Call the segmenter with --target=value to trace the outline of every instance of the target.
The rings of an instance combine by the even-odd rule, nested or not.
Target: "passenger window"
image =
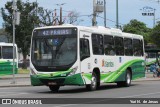
[[[116,55],[124,55],[124,47],[123,38],[119,37],[116,37],[114,38],[115,42],[115,47]]]
[[[104,49],[105,55],[115,55],[115,51],[114,40],[113,36],[105,35],[104,36]]]
[[[141,41],[137,39],[133,39],[133,44],[134,56],[141,56],[142,54],[142,47],[140,42]]]
[[[1,46],[0,49],[0,60],[2,58],[1,53]]]
[[[140,44],[141,44],[140,48],[141,46],[141,55],[144,56],[143,45],[143,41],[141,40]]]
[[[133,52],[132,39],[128,38],[124,38],[124,47],[125,55],[128,56],[133,56]]]
[[[103,55],[104,54],[103,41],[103,36],[98,34],[92,34],[92,44],[93,50],[93,54],[98,55]]]
[[[90,40],[86,39],[81,38],[80,41],[80,59],[81,61],[89,57],[90,57],[90,50],[89,45],[89,41]]]

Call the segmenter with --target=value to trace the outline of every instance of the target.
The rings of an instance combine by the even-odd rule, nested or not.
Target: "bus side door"
[[[90,44],[91,37],[90,39],[90,33],[81,31],[80,34],[80,46],[79,44],[80,48],[80,59],[81,73],[83,74],[83,78],[85,79],[86,84],[90,84],[91,81],[87,78],[90,78],[92,72],[91,65],[91,56],[90,58],[91,54],[91,49],[90,51],[91,47],[90,48],[91,44],[90,46],[91,42]]]

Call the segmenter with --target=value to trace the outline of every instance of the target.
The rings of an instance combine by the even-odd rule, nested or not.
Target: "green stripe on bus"
[[[11,74],[13,74],[13,62],[4,61],[0,61],[0,74],[1,76]],[[16,61],[15,63],[15,74],[17,74],[18,70]]]
[[[104,74],[100,74],[100,81],[103,82],[109,82],[124,81],[125,79],[125,74],[126,74],[125,72],[128,67],[131,67],[132,68],[133,78],[131,79],[135,79],[140,78],[145,76],[145,70],[143,65],[142,67],[142,63],[144,63],[144,60],[143,60],[135,59],[137,60],[133,60],[128,62],[124,64],[117,70],[113,72],[109,72]],[[83,76],[90,80],[91,80],[92,76],[92,74],[90,73],[87,73],[83,74]],[[135,67],[138,66],[141,65],[140,67]]]

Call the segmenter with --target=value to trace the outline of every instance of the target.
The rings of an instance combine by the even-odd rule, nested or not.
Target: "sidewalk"
[[[31,86],[30,80],[29,76],[30,78],[29,74],[15,74],[15,82],[17,83],[13,84],[12,85],[13,80],[14,82],[13,75],[0,76],[0,87],[20,87]],[[160,81],[160,78],[156,77],[157,78],[153,78],[153,74],[151,73],[146,73],[146,77],[144,78],[142,78],[135,80],[132,81]]]
[[[15,79],[13,79],[13,75],[0,76],[0,87],[18,87],[31,86],[30,78],[28,77],[30,77],[29,74],[15,74]],[[13,83],[15,80],[15,84]]]
[[[160,78],[156,77],[154,79],[153,74],[154,73],[148,72],[146,73],[144,78],[136,79],[138,80],[132,80],[135,81],[158,81],[159,80],[160,82]]]

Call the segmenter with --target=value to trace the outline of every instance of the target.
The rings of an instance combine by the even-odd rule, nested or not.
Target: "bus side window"
[[[143,41],[141,39],[141,55],[144,56],[143,45]]]
[[[104,51],[103,42],[103,36],[99,34],[92,34],[92,40],[93,54],[96,55],[104,55]]]
[[[141,56],[142,52],[140,40],[138,39],[133,39],[133,44],[134,56]]]
[[[121,37],[114,37],[115,43],[116,56],[117,55],[124,55],[124,47],[123,38]]]
[[[133,56],[133,52],[132,39],[130,38],[124,38],[124,45],[125,55],[128,56]]]
[[[1,55],[1,46],[0,49],[0,60],[2,58]]]
[[[89,57],[90,57],[90,53],[89,44],[89,40],[85,39],[82,39],[81,37],[80,42],[80,59],[81,61]]]
[[[114,40],[113,36],[105,35],[104,36],[104,49],[105,55],[115,55],[115,49],[114,44]]]

